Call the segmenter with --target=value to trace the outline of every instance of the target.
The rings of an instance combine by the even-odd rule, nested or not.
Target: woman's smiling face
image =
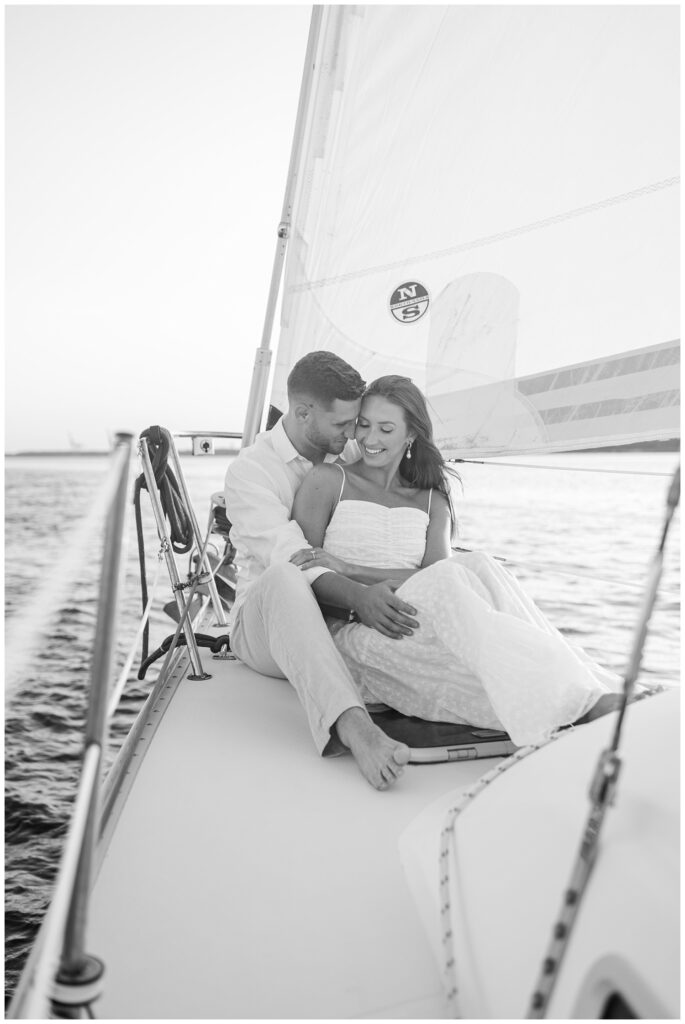
[[[403,408],[379,395],[370,395],[363,399],[360,413],[358,417],[355,437],[361,451],[364,462],[370,466],[386,466],[396,461],[398,465],[409,443],[413,438],[408,429]]]

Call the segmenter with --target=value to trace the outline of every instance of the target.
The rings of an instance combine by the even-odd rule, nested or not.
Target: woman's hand
[[[328,568],[341,575],[347,575],[348,571],[347,563],[340,559],[326,552],[321,547],[310,547],[301,549],[291,556],[290,561],[291,562],[302,569],[318,568],[319,567]]]

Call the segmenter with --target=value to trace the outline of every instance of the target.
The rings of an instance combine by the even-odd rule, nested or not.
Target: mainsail
[[[387,372],[408,375],[427,393],[438,443],[446,456],[567,450],[678,436],[679,426],[678,8],[666,6],[380,6],[323,7],[296,186],[271,403],[282,411],[286,407],[285,379],[295,360],[311,349],[331,349],[356,366],[367,381]]]

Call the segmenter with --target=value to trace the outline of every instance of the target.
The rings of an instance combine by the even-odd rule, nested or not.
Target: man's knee
[[[290,588],[312,590],[301,569],[290,562],[286,562],[270,566],[262,575],[259,582],[264,586],[274,585],[283,588],[292,589]]]
[[[255,586],[259,586],[262,599],[274,598],[280,603],[287,602],[291,604],[318,607],[313,591],[308,581],[304,576],[301,569],[291,563],[280,563],[270,567],[264,572]]]

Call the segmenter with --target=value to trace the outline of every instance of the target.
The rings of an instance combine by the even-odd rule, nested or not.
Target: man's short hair
[[[319,350],[307,354],[294,365],[287,379],[288,396],[308,396],[327,408],[337,399],[345,401],[351,401],[361,398],[365,388],[365,382],[357,371],[345,361],[331,352]]]

